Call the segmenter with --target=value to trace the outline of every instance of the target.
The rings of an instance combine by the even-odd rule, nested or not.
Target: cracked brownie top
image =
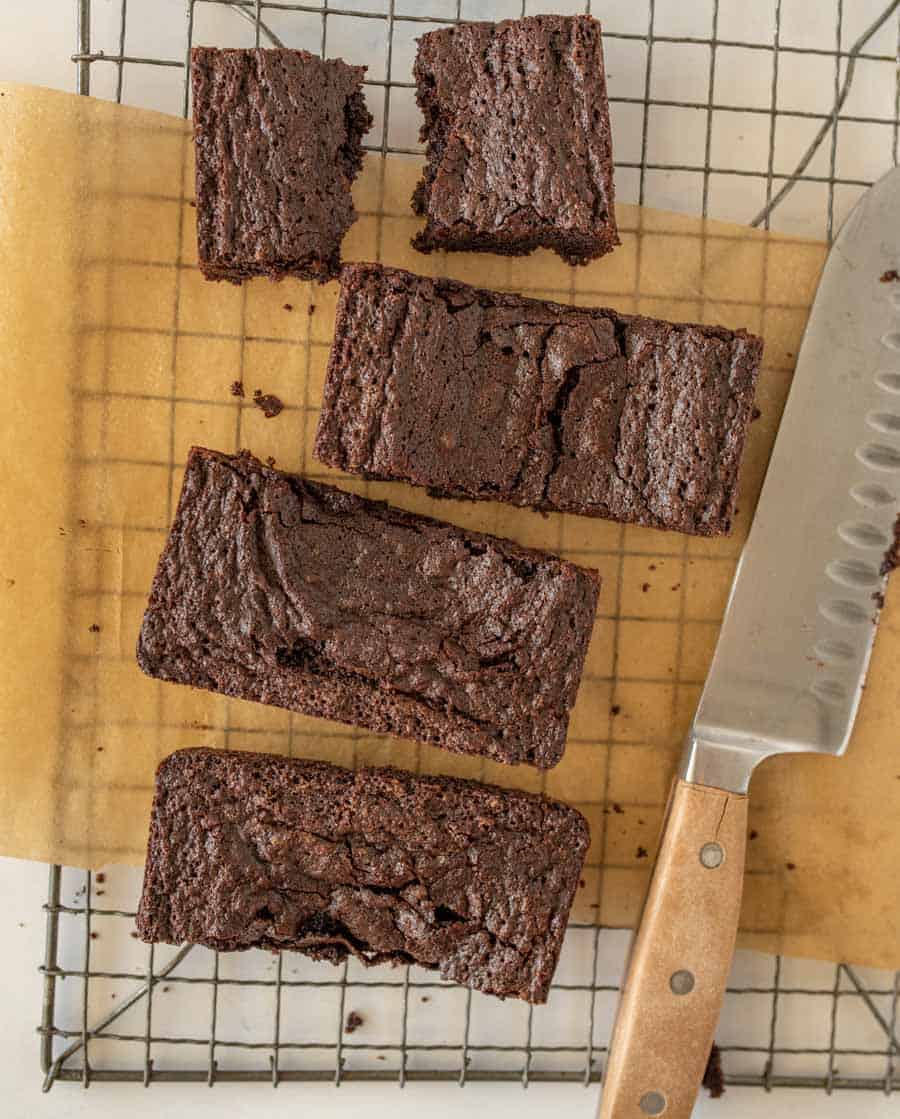
[[[195,447],[190,454],[177,514],[157,570],[138,642],[138,663],[149,675],[281,706],[508,762],[552,766],[560,759],[593,621],[598,588],[597,575],[547,554],[410,513],[264,466],[246,452],[234,457]]]
[[[348,472],[422,485],[449,496],[494,500],[707,535],[730,531],[739,468],[761,355],[762,341],[744,331],[697,324],[678,324],[596,308],[565,306],[367,264],[345,265],[315,450],[321,461]]]
[[[541,1002],[546,999],[589,840],[587,824],[577,810],[539,796],[458,779],[414,775],[391,769],[346,770],[326,764],[258,754],[190,749],[169,756],[158,769],[142,898],[136,922],[143,940],[199,943],[221,950],[260,947],[297,950],[335,963],[352,954],[364,963],[411,963],[440,970],[443,977],[490,993]]]
[[[600,24],[588,16],[542,15],[497,23],[466,22],[427,33],[420,38],[414,70],[418,103],[425,117],[420,137],[426,144],[427,166],[413,197],[413,208],[428,220],[413,244],[420,250],[463,249],[521,254],[542,246],[553,250],[570,263],[578,265],[611,250],[618,242],[614,210],[613,161]]]
[[[361,89],[366,68],[347,65],[342,59],[324,60],[305,51],[282,49],[220,49],[201,47],[192,49],[191,66],[196,162],[198,248],[201,270],[208,279],[239,281],[254,274],[278,277],[287,274],[324,281],[338,272],[341,240],[355,217],[350,188],[362,165],[362,139],[373,123]]]

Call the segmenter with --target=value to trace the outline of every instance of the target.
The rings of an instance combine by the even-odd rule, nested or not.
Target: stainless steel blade
[[[745,792],[754,764],[774,752],[817,751],[838,754],[845,749],[853,726],[877,625],[885,555],[891,547],[900,503],[900,282],[881,282],[885,273],[900,268],[900,169],[895,169],[867,192],[847,220],[830,252],[803,340],[792,385],[750,534],[740,561],[715,654],[685,750],[682,773],[688,780]]]

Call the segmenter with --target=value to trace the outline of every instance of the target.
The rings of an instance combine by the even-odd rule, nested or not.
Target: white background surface
[[[337,1091],[330,1085],[282,1084],[275,1092],[266,1084],[217,1087],[154,1084],[148,1091],[129,1085],[96,1084],[87,1093],[74,1084],[57,1084],[49,1095],[41,1096],[37,1036],[42,981],[37,970],[43,951],[46,870],[36,865],[0,859],[0,877],[5,901],[0,918],[0,1095],[2,1116],[171,1116],[351,1115],[364,1108],[370,1118],[414,1116],[452,1117],[490,1112],[498,1119],[528,1119],[552,1111],[575,1118],[595,1115],[598,1088],[533,1084],[525,1091],[511,1084],[470,1086],[410,1084],[401,1092],[395,1085],[345,1084]],[[4,0],[0,6],[0,77],[74,89],[74,67],[68,60],[75,43],[74,0]],[[754,1119],[758,1117],[900,1117],[900,1098],[885,1099],[881,1094],[784,1090],[768,1096],[758,1089],[729,1089],[723,1101],[700,1100],[694,1114],[702,1119]],[[721,166],[758,166],[759,152],[750,149],[768,140],[750,116],[713,136],[715,162]],[[159,53],[176,56],[183,0],[130,0],[129,9],[152,34],[156,15]],[[764,66],[746,66],[736,57],[717,80],[717,97],[765,105],[771,78]],[[864,169],[853,174],[872,178],[891,163],[883,131],[873,128],[839,138],[837,161],[855,159]],[[711,215],[747,221],[763,201],[748,182],[720,175],[710,184]],[[823,183],[800,186],[775,224],[798,232],[821,235],[824,231]],[[834,78],[814,59],[785,67],[783,96],[799,106],[821,104],[821,92]],[[688,175],[648,174],[646,201],[651,204],[694,210],[697,185]],[[767,0],[721,1],[721,18],[733,21],[732,34],[769,36],[772,5]],[[179,73],[126,82],[126,100],[179,111]],[[689,119],[656,120],[649,135],[649,157],[663,163],[694,142]],[[863,66],[853,108],[861,115],[891,95],[892,67]],[[657,0],[658,18],[671,24],[669,34],[690,33],[692,12],[709,13],[710,0]],[[787,171],[812,134],[808,121],[788,121],[778,137],[775,171]],[[847,35],[854,34],[884,5],[883,0],[845,0]],[[656,66],[656,82],[684,79],[691,69],[704,73],[705,61],[684,56]],[[620,158],[636,158],[625,149],[633,140],[627,105],[614,112],[615,141]],[[794,7],[810,13],[815,6],[784,0],[787,33],[816,36],[808,16],[796,21]],[[413,114],[396,112],[390,142],[412,143]],[[119,0],[94,0],[95,9],[114,37]],[[836,220],[841,220],[859,193],[859,188],[839,188],[835,197]],[[627,81],[629,59],[609,58],[611,81]],[[110,93],[113,67],[96,68],[95,92]],[[873,47],[890,53],[896,36],[895,20]],[[625,173],[618,180],[621,197],[633,199],[636,179]],[[672,98],[704,99],[706,89],[688,90],[679,85]],[[223,32],[240,44],[244,29],[232,20]],[[606,8],[627,19],[628,3],[608,0]],[[819,31],[833,43],[833,24]],[[110,36],[100,45],[111,51],[116,45]],[[559,7],[549,2],[534,11]],[[602,18],[604,4],[594,4]]]
[[[75,1083],[57,1083],[49,1094],[41,1095],[36,1026],[39,1016],[42,981],[37,970],[43,951],[44,922],[40,907],[46,899],[46,870],[40,865],[0,858],[0,874],[5,902],[0,920],[0,950],[3,962],[0,1008],[0,1085],[0,1114],[11,1119],[90,1116],[94,1119],[141,1119],[158,1116],[227,1119],[248,1116],[276,1119],[289,1116],[358,1116],[364,1107],[367,1119],[452,1119],[489,1114],[493,1119],[546,1119],[548,1113],[568,1119],[594,1119],[599,1095],[598,1087],[532,1084],[527,1091],[513,1084],[470,1084],[466,1086],[412,1083],[401,1090],[394,1084],[345,1083],[337,1090],[331,1085],[286,1083],[274,1090],[267,1084],[217,1086],[156,1084],[145,1090],[135,1085],[94,1084],[87,1092]],[[757,1088],[729,1088],[722,1100],[700,1099],[694,1111],[695,1119],[898,1119],[900,1102],[874,1093],[839,1092],[829,1098],[821,1090],[782,1090],[769,1095]]]

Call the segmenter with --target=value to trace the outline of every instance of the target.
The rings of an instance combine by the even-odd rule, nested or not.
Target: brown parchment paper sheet
[[[344,479],[314,462],[311,452],[338,287],[258,280],[241,287],[204,282],[196,267],[192,156],[188,125],[177,119],[36,88],[0,84],[0,359],[3,371],[0,434],[3,455],[0,650],[0,852],[78,865],[142,861],[154,767],[173,748],[194,743],[313,756],[344,764],[389,763],[542,791],[577,805],[589,819],[593,840],[574,915],[613,926],[632,923],[643,895],[670,776],[709,662],[731,579],[755,501],[825,251],[824,246],[691,217],[621,206],[622,247],[602,261],[575,271],[547,252],[519,260],[482,255],[421,256],[408,246],[417,224],[408,205],[419,161],[369,156],[354,193],[361,216],[344,243],[344,259],[370,259],[555,299],[749,328],[765,336],[765,365],[742,478],[737,531],[732,539],[709,541],[565,515],[546,516],[498,505],[435,501],[419,489]],[[277,463],[416,510],[554,551],[602,571],[598,617],[563,762],[549,773],[513,768],[147,679],[136,668],[133,645],[192,442],[230,451],[245,446]],[[892,967],[900,965],[900,760],[896,720],[900,693],[900,605],[895,587],[884,614],[853,745],[845,759],[798,757],[769,761],[754,779],[742,944],[762,949]],[[284,399],[282,415],[267,420],[251,401],[256,388]],[[232,381],[243,380],[246,399],[230,395]]]

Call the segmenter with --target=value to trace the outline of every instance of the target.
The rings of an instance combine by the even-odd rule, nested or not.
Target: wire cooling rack
[[[203,1081],[380,1079],[553,1081],[591,1082],[601,1077],[628,940],[627,930],[574,924],[569,931],[549,1003],[538,1010],[463,990],[416,968],[363,970],[352,960],[337,970],[290,954],[218,954],[199,948],[145,947],[133,938],[133,911],[140,884],[138,872],[119,867],[96,873],[50,868],[40,1050],[46,1089],[56,1081]],[[814,7],[799,0],[605,0],[592,6],[604,23],[619,198],[830,238],[863,190],[898,160],[900,121],[900,0],[825,0]],[[498,18],[540,11],[591,11],[591,3],[447,0],[343,0],[342,4],[233,0],[77,0],[77,91],[185,114],[189,111],[188,54],[192,43],[302,47],[368,64],[368,102],[376,118],[370,151],[417,153],[418,118],[410,76],[415,34],[463,18]],[[891,1091],[900,1090],[900,1051],[897,1040],[900,975],[738,952],[718,1033],[726,1084]]]

